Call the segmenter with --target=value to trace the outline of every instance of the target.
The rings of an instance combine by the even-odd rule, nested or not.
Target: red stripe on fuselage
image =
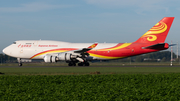
[[[45,54],[52,53],[52,54],[55,53],[60,53],[60,51],[64,52],[68,51],[77,50],[77,48],[61,48],[57,49],[54,49],[41,52],[36,54],[29,59],[32,59],[38,56]]]

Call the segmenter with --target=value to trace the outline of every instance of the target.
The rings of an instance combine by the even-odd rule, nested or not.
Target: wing
[[[74,63],[78,61],[81,62],[82,62],[86,61],[86,57],[87,57],[90,55],[86,52],[94,48],[98,45],[98,43],[94,43],[94,44],[86,48],[84,48],[77,50],[68,51],[60,53],[52,54],[46,54],[44,58],[44,61],[47,62],[54,62],[64,60],[67,62],[70,61],[74,62]]]
[[[89,48],[84,48],[79,50],[75,50],[74,53],[83,53],[88,51],[94,48],[98,45],[98,43],[94,43],[94,44],[88,47]]]

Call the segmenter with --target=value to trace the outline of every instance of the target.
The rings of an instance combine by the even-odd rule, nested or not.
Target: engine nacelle
[[[73,56],[71,53],[62,53],[58,54],[58,59],[64,61],[71,61],[71,59],[76,57],[77,56]]]
[[[47,62],[51,62],[49,63],[53,62],[57,62],[56,57],[57,59],[57,56],[47,55],[44,57],[44,61]]]

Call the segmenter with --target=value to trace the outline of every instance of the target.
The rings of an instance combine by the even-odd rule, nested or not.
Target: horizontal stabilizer
[[[168,46],[174,46],[178,44],[172,44]]]
[[[169,44],[167,43],[159,43],[157,44],[145,47],[142,47],[142,49],[157,49],[158,50],[165,49],[169,48]]]

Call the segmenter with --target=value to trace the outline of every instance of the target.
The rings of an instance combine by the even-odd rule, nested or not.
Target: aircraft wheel
[[[73,63],[73,66],[76,66],[76,63]]]
[[[19,65],[20,68],[22,65],[22,63],[17,64]]]
[[[83,66],[83,65],[82,61],[81,63],[78,63],[78,66]]]
[[[76,66],[76,63],[71,62],[67,65],[70,66]]]
[[[88,61],[87,63],[86,61],[85,66],[89,66],[90,65]]]
[[[68,66],[73,66],[73,64],[71,63],[69,63]]]

